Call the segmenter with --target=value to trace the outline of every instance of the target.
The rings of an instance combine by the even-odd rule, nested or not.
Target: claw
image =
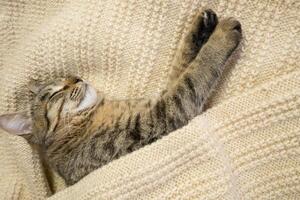
[[[199,28],[198,35],[196,35],[195,40],[198,47],[201,47],[208,39],[214,30],[218,22],[218,19],[216,14],[210,9],[209,9],[202,12],[202,20],[201,20],[199,25],[198,26]]]

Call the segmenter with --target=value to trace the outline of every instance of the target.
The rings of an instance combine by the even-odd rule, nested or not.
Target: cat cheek
[[[48,131],[53,132],[54,132],[58,124],[59,118],[58,116],[56,117],[52,120],[49,128]]]
[[[88,84],[87,83],[87,88],[86,90],[83,98],[78,106],[77,111],[79,111],[93,106],[97,103],[98,99],[97,91],[91,86]]]

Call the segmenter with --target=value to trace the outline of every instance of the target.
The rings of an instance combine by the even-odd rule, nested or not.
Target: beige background
[[[60,179],[56,176],[46,179],[37,152],[21,138],[11,136],[1,130],[0,137],[0,199],[42,199],[51,194],[50,189],[57,192],[51,199],[260,199],[297,199],[300,195],[300,85],[300,75],[299,56],[300,46],[299,1],[293,0],[276,1],[216,0],[142,0],[112,0],[101,1],[95,0],[54,0],[50,1],[36,0],[0,0],[0,114],[26,109],[31,98],[26,85],[30,78],[45,80],[72,73],[77,74],[90,81],[100,90],[112,98],[135,98],[144,97],[153,98],[165,87],[171,62],[177,47],[178,42],[185,32],[197,10],[203,8],[212,8],[222,17],[234,16],[242,22],[244,36],[243,43],[227,65],[226,73],[213,96],[210,100],[205,113],[192,120],[189,125],[153,144],[111,163],[89,175],[73,186],[65,189]]]

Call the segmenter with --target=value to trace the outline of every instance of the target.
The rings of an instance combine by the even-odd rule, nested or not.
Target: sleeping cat
[[[68,185],[72,185],[92,171],[119,157],[138,149],[187,124],[189,120],[200,114],[206,101],[222,73],[224,64],[238,44],[241,38],[241,24],[232,18],[225,19],[219,22],[215,13],[211,10],[207,10],[198,13],[193,22],[188,33],[181,41],[173,63],[173,70],[166,88],[156,100],[130,100],[120,101],[107,99],[91,85],[80,78],[75,76],[57,79],[43,84],[33,81],[28,85],[35,96],[31,106],[30,114],[23,112],[7,114],[0,116],[0,127],[8,132],[22,136],[32,143],[40,146],[47,161],[65,180]]]

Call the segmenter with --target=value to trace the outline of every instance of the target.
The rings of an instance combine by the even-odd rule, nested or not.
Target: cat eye
[[[59,94],[64,90],[62,89],[60,90],[59,90],[53,93],[49,98],[50,102],[52,100]]]
[[[69,87],[69,85],[65,85],[63,88],[53,93],[49,98],[50,101],[54,99],[57,95],[61,94],[62,91],[63,93],[63,91],[68,89]]]

